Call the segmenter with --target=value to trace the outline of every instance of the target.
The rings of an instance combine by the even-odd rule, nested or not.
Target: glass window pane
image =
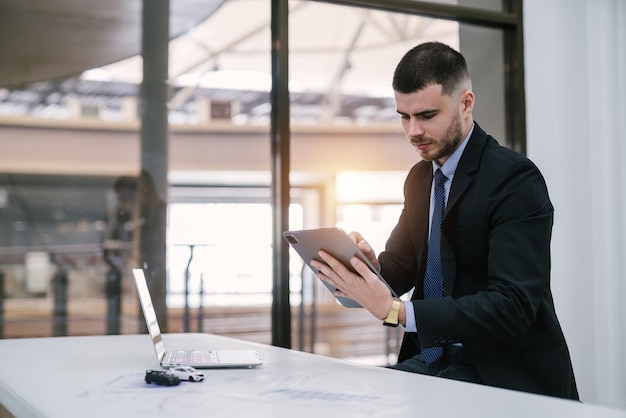
[[[472,80],[472,88],[476,96],[475,106],[473,112],[474,120],[490,134],[503,144],[507,144],[506,109],[505,103],[504,44],[504,34],[502,30],[463,24],[459,27],[460,41],[460,50],[466,58]]]
[[[136,56],[62,80],[46,80],[24,86],[0,88],[0,267],[5,289],[4,337],[99,333],[136,333],[141,322],[129,268],[137,264],[141,249],[138,232],[150,217],[140,213],[138,179],[143,154],[151,165],[161,157],[142,148],[140,136],[140,90],[142,59]],[[181,330],[186,272],[191,243],[195,245],[189,284],[191,309],[205,307],[206,331],[226,331],[214,314],[238,316],[244,324],[252,324],[243,314],[256,313],[255,325],[239,336],[267,343],[270,337],[271,244],[270,167],[270,0],[239,0],[224,2],[211,16],[170,42],[168,194],[158,205],[167,204],[167,241],[168,299],[174,332]],[[405,139],[394,104],[391,80],[396,63],[407,50],[425,40],[439,40],[461,50],[468,60],[477,96],[475,116],[497,139],[505,139],[503,32],[444,20],[310,1],[292,0],[289,4],[289,55],[291,111],[291,229],[332,226],[361,231],[380,252],[402,208],[402,186],[407,172],[419,157]],[[335,326],[334,314],[345,314],[318,280],[292,254],[290,266],[291,304],[301,306],[308,321],[314,301],[327,318],[315,341],[305,338],[303,349],[337,357],[381,355],[383,330],[368,314],[351,314],[362,326],[367,340],[357,348],[348,341],[326,339],[323,326]],[[500,0],[468,0],[450,4],[500,11]],[[344,336],[340,325],[332,334]]]
[[[272,268],[271,237],[271,206],[265,203],[176,203],[169,206],[168,262],[170,277],[168,285],[168,306],[181,308],[184,304],[185,279],[189,268],[188,287],[190,295],[189,302],[191,306],[269,306],[271,302]]]
[[[408,50],[420,43],[434,40],[444,42],[464,53],[476,78],[474,86],[477,96],[476,118],[495,135],[505,132],[502,36],[501,30],[489,30],[445,20],[321,3],[292,1],[290,20],[290,80],[292,121],[291,164],[293,185],[315,187],[322,191],[324,197],[319,218],[306,217],[309,207],[303,206],[305,227],[340,227],[348,232],[356,230],[362,233],[378,253],[383,250],[386,240],[397,221],[403,206],[403,184],[408,171],[420,158],[405,138],[395,106],[391,82],[395,66]],[[322,286],[318,286],[318,305],[339,319],[346,311],[337,308],[334,300]],[[339,357],[346,355],[334,342],[325,340],[320,336],[316,344],[324,346],[327,354]],[[379,331],[379,323],[371,318],[362,318],[361,329],[371,328],[372,335]],[[383,355],[385,337],[381,335],[379,348],[360,355]],[[298,274],[298,268],[292,268],[292,274]],[[323,31],[315,30],[320,27],[328,28]]]
[[[435,39],[459,48],[458,23],[452,21],[414,16],[314,2],[291,1],[289,44],[290,88],[292,100],[291,112],[294,125],[332,124],[337,125],[362,125],[393,122],[397,121],[391,86],[391,78],[395,65],[406,51],[421,41]],[[325,26],[323,32],[317,29]]]

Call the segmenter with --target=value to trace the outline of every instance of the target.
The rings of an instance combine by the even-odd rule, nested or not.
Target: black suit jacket
[[[442,261],[444,273],[445,297],[439,300],[423,300],[423,283],[426,261],[432,167],[430,162],[421,161],[410,170],[404,187],[405,201],[400,218],[379,258],[382,274],[399,295],[414,289],[412,297],[418,333],[405,333],[398,361],[402,361],[420,352],[421,347],[461,343],[469,359],[487,385],[567,398],[579,399],[568,349],[555,312],[550,286],[550,244],[553,219],[553,209],[543,177],[535,165],[525,157],[500,145],[476,124],[454,175],[442,224]]]

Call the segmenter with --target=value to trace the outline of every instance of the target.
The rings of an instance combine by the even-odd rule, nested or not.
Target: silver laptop
[[[157,359],[162,367],[166,368],[183,365],[198,368],[254,367],[263,364],[256,350],[221,350],[202,348],[179,350],[167,350],[164,345],[159,326],[143,270],[139,269],[132,269],[133,274],[146,324],[153,343]]]

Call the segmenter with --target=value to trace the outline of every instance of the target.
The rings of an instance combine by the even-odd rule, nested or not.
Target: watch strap
[[[401,303],[402,303],[400,299],[394,297],[393,299],[391,308],[387,316],[383,321],[383,325],[387,326],[396,327],[399,325],[399,314]]]

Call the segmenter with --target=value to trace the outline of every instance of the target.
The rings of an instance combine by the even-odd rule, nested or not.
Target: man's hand
[[[321,250],[318,254],[326,264],[312,260],[312,266],[318,270],[318,278],[330,284],[336,288],[335,296],[339,296],[351,298],[357,302],[371,313],[377,318],[382,320],[388,316],[392,303],[392,295],[386,284],[381,281],[375,273],[373,273],[365,263],[356,257],[351,258],[351,264],[359,274],[354,274],[349,270],[340,262],[329,254]],[[366,242],[359,248],[365,248],[368,252],[373,253],[371,247]],[[379,266],[378,261],[375,266]]]
[[[363,253],[372,265],[380,272],[380,265],[374,251],[370,245],[363,237],[359,232],[351,232],[349,235],[351,239],[355,242],[357,246]]]

